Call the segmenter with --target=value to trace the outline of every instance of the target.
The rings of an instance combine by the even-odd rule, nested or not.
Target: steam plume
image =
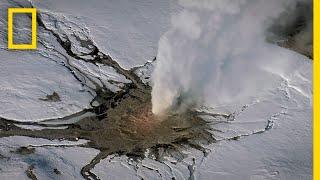
[[[271,89],[293,69],[297,66],[299,55],[288,50],[267,42],[267,30],[282,13],[296,6],[297,0],[180,0],[179,4],[184,8],[171,17],[172,27],[160,38],[156,67],[152,75],[152,81],[153,85],[152,94],[153,113],[158,114],[164,113],[174,107],[182,108],[194,104],[205,104],[213,107],[232,104],[244,103],[255,98]]]

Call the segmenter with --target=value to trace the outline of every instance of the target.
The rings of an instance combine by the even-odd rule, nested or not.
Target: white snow
[[[117,73],[114,68],[101,64],[97,64],[87,63],[83,61],[72,61],[72,66],[82,70],[82,72],[87,75],[94,79],[96,83],[98,83],[101,87],[104,86],[106,87],[113,92],[116,92],[122,89],[120,88],[123,87],[124,83],[130,83],[131,81],[127,79],[122,75]],[[110,83],[110,81],[119,82],[118,84],[113,83]]]
[[[87,140],[79,140],[78,142],[62,141],[53,141],[37,138],[33,138],[18,136],[12,136],[14,137],[2,138],[0,140],[0,154],[4,157],[0,162],[0,179],[28,179],[25,173],[28,167],[32,165],[34,166],[33,172],[38,179],[82,179],[80,172],[81,168],[91,161],[99,152],[98,150],[80,147],[67,147],[77,145],[84,144]],[[29,146],[35,147],[35,152],[31,154],[22,155],[11,152],[22,146]],[[54,173],[55,168],[61,173],[59,174]],[[57,147],[57,146],[66,145],[66,147]]]
[[[34,147],[41,146],[71,146],[80,145],[84,144],[88,142],[88,140],[81,139],[77,141],[58,140],[50,140],[39,138],[34,138],[22,136],[10,136],[12,137],[8,137],[0,138],[0,146],[8,146],[13,147],[30,146]]]
[[[48,127],[33,125],[26,125],[18,124],[14,124],[14,125],[23,129],[33,130],[37,130],[52,129],[67,129],[68,127],[69,126],[64,126],[52,127]]]
[[[108,157],[100,161],[100,163],[95,166],[91,172],[92,172],[102,179],[104,178],[108,178],[108,180],[115,180],[119,179],[126,180],[139,180],[139,177],[136,176],[136,172],[133,167],[124,162],[128,161],[127,160],[127,158],[123,156],[120,157],[116,156],[108,156]]]
[[[95,92],[91,90],[97,88],[84,75],[88,76],[95,82],[102,86],[102,85],[114,92],[120,90],[123,85],[130,82],[124,76],[119,74],[111,67],[77,60],[69,56],[59,44],[54,36],[50,33],[42,28],[38,28],[38,49],[34,51],[15,51],[7,49],[6,35],[6,30],[0,32],[0,52],[1,56],[0,61],[0,101],[1,105],[0,110],[0,117],[17,121],[42,121],[52,119],[62,118],[84,110],[90,108],[90,101],[95,97]],[[71,21],[63,16],[56,16],[61,19],[60,26],[52,28],[56,33],[67,34],[71,31],[83,40],[88,40],[88,32],[80,23]],[[24,21],[19,21],[19,26],[15,26],[16,30],[21,34],[15,34],[14,39],[23,41],[31,30],[23,27],[28,25],[28,16],[24,15]],[[12,1],[0,2],[1,19],[0,24],[1,27],[7,27],[7,8],[19,6]],[[84,48],[80,48],[79,43],[74,36],[68,35],[71,37],[73,48],[78,53],[86,53],[91,51]],[[61,101],[55,102],[43,101],[47,95],[52,95],[54,91],[59,94]],[[44,16],[44,21],[50,27],[50,23],[56,22],[56,19],[50,19],[49,16]],[[18,2],[26,5],[28,4],[26,0],[19,0]],[[73,66],[71,72],[67,67]],[[76,76],[83,82],[77,81]]]
[[[93,97],[88,92],[84,91],[82,86],[66,68],[58,63],[63,61],[63,57],[57,56],[38,43],[39,50],[35,51],[19,51],[7,50],[7,43],[5,39],[7,36],[6,31],[1,31],[0,36],[0,52],[1,56],[0,61],[0,101],[1,105],[0,110],[0,117],[20,121],[40,121],[45,119],[60,118],[83,110],[84,109],[89,107],[89,103]],[[2,2],[0,4],[1,17],[0,26],[3,27],[7,26],[6,17],[7,7],[17,7],[13,2]],[[59,94],[61,101],[59,102],[48,102],[39,100],[55,92]],[[39,40],[50,41],[54,43],[51,36],[43,31],[39,31],[37,36],[40,36]],[[15,38],[22,38],[26,36],[21,35]],[[29,21],[22,21],[25,23]]]
[[[166,30],[170,24],[170,14],[175,8],[176,2],[171,0],[139,0],[135,1],[127,0],[93,0],[89,1],[85,0],[57,0],[53,1],[49,0],[37,1],[36,0],[32,3],[41,10],[56,12],[61,13],[65,16],[70,17],[76,17],[79,23],[85,23],[94,42],[95,42],[102,52],[109,55],[118,62],[124,69],[129,69],[135,66],[141,65],[148,61],[153,59],[156,55],[158,42],[161,36]]]
[[[3,57],[0,62],[0,101],[1,105],[0,112],[0,117],[20,121],[38,121],[55,118],[61,118],[89,107],[89,103],[93,97],[88,92],[84,91],[81,85],[66,68],[41,56],[37,53],[19,52],[12,52],[4,50],[0,50],[1,55]],[[53,102],[43,101],[39,98],[44,98],[52,93],[55,92],[59,94],[61,101],[59,102]]]
[[[153,62],[148,62],[144,65],[140,67],[139,67],[134,71],[137,75],[142,81],[142,82],[146,84],[151,85],[150,82],[151,84],[151,75],[154,69],[154,65],[156,61],[151,61]]]

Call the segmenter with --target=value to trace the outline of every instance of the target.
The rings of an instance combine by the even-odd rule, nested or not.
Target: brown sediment
[[[57,168],[54,168],[53,172],[58,175],[62,174],[61,173]]]
[[[152,114],[151,109],[151,88],[143,84],[139,78],[134,72],[135,69],[129,70],[124,69],[114,60],[109,56],[100,52],[98,47],[92,41],[88,40],[85,44],[90,44],[93,48],[90,54],[94,59],[88,61],[72,51],[71,44],[72,43],[69,39],[61,38],[59,34],[47,28],[41,18],[41,14],[38,14],[38,22],[39,26],[52,33],[67,54],[77,60],[95,64],[97,63],[109,66],[113,68],[120,74],[124,75],[132,83],[125,84],[122,91],[113,93],[105,87],[100,85],[69,63],[70,59],[66,56],[60,53],[66,60],[67,65],[65,65],[80,83],[86,86],[79,76],[84,77],[93,84],[94,88],[87,87],[96,93],[93,101],[97,101],[100,105],[91,110],[96,116],[84,118],[74,124],[68,125],[68,129],[54,129],[32,130],[20,128],[14,124],[29,124],[43,126],[51,126],[47,125],[34,123],[18,123],[0,118],[0,137],[14,136],[16,135],[50,139],[65,139],[69,140],[84,139],[90,140],[87,144],[81,146],[99,149],[100,153],[88,164],[82,168],[81,173],[84,178],[89,179],[89,178],[98,179],[98,177],[90,171],[94,166],[109,155],[114,154],[125,155],[135,160],[139,160],[145,158],[145,152],[149,149],[149,156],[154,158],[158,161],[162,161],[165,156],[172,156],[179,162],[186,156],[181,151],[186,147],[195,148],[206,154],[206,149],[201,145],[215,142],[215,139],[211,133],[209,124],[198,116],[198,114],[191,111],[187,111],[182,114],[173,113],[169,113],[164,117],[157,117]],[[57,101],[60,99],[58,94],[47,95],[43,100],[48,101]],[[26,172],[32,177],[32,166]],[[24,149],[23,152],[29,152]]]
[[[29,147],[19,147],[16,151],[12,151],[17,154],[24,155],[33,154],[35,152],[35,148]]]
[[[44,98],[38,98],[43,101],[53,102],[57,102],[61,101],[60,97],[58,93],[54,91],[51,95],[46,95],[46,97]]]
[[[35,174],[33,173],[34,167],[34,165],[30,165],[26,171],[25,172],[28,178],[33,180],[37,180],[37,178]]]
[[[2,121],[4,129],[0,133],[0,137],[19,135],[41,138],[54,139],[63,139],[74,140],[79,138],[90,140],[89,143],[82,146],[99,149],[101,152],[87,165],[83,167],[81,174],[87,179],[91,178],[98,179],[90,171],[100,160],[112,154],[125,155],[136,160],[145,158],[146,149],[150,150],[150,156],[152,155],[156,160],[161,161],[164,155],[170,156],[174,152],[178,152],[174,154],[181,154],[175,159],[182,160],[185,156],[181,150],[186,146],[200,150],[206,153],[202,145],[215,142],[213,135],[209,132],[210,128],[207,122],[197,116],[197,114],[190,111],[180,114],[170,113],[165,117],[160,118],[153,115],[151,111],[151,103],[150,88],[146,88],[142,90],[137,88],[131,89],[117,101],[117,105],[112,108],[107,109],[103,118],[93,117],[85,118],[76,123],[71,125],[66,129],[53,129],[33,130],[21,129],[10,122]],[[160,151],[166,153],[159,153]]]

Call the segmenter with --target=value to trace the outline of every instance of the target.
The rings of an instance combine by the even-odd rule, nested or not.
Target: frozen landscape
[[[135,0],[0,0],[0,111],[0,179],[131,179],[165,179],[270,180],[307,180],[312,178],[312,1],[305,0]],[[38,50],[8,50],[7,45],[7,8],[37,8]],[[14,43],[26,43],[30,41],[31,27],[31,17],[27,13],[14,16]]]

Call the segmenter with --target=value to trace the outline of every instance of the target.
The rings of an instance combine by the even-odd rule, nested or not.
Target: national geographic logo
[[[36,8],[8,8],[8,49],[25,50],[29,50],[36,49],[37,47],[37,13]],[[23,14],[21,13],[27,13],[31,14],[32,20],[32,25],[31,29],[32,31],[31,40],[31,44],[14,44],[13,39],[13,24],[14,14],[18,14],[17,13]]]

